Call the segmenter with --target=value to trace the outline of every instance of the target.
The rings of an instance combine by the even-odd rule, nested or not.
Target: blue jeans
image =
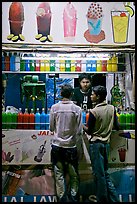
[[[115,189],[114,185],[111,180],[108,171],[108,159],[109,149],[109,145],[108,143],[94,142],[90,144],[89,148],[89,152],[92,168],[95,180],[96,192],[97,202],[119,202],[118,196]]]

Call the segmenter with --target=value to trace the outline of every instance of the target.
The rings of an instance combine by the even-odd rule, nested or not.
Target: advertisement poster
[[[88,45],[92,44],[103,45],[133,45],[135,41],[135,2],[69,2],[2,2],[2,43],[25,43],[50,45],[53,44],[67,44]]]

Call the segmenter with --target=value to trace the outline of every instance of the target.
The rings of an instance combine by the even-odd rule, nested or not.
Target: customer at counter
[[[94,108],[90,109],[88,123],[87,121],[87,126],[83,125],[83,128],[86,133],[91,136],[89,140],[89,153],[92,167],[93,173],[95,177],[96,191],[97,202],[119,202],[118,196],[117,195],[116,190],[109,176],[108,169],[108,158],[110,143],[110,136],[112,132],[113,127],[117,130],[119,129],[119,125],[117,121],[117,118],[114,106],[106,103],[107,89],[103,86],[99,85],[92,88],[91,101],[96,104]]]
[[[73,100],[75,104],[79,106],[84,110],[86,110],[92,108],[92,102],[90,98],[91,92],[92,91],[91,88],[91,75],[87,73],[83,73],[79,75],[79,87],[77,87],[74,89],[74,93],[72,97],[72,102]]]
[[[50,131],[55,133],[54,134],[54,138],[52,139],[51,152],[51,161],[53,165],[55,178],[56,190],[57,194],[58,202],[78,202],[79,200],[79,180],[78,163],[78,159],[77,140],[82,134],[82,111],[80,107],[76,105],[70,100],[73,92],[73,89],[71,85],[67,84],[66,84],[61,87],[61,92],[62,100],[60,101],[56,104],[52,105],[50,112]],[[66,179],[66,175],[69,176],[69,191],[68,191]]]

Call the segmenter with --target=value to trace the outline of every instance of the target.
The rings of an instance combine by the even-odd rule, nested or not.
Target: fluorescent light
[[[40,54],[38,53],[34,54],[33,52],[33,55],[29,53],[27,54],[28,53],[23,53],[22,58],[24,60],[106,60],[110,59],[110,54],[88,54],[84,56],[81,56],[81,54],[58,54],[55,58],[54,56],[50,56],[50,54]]]

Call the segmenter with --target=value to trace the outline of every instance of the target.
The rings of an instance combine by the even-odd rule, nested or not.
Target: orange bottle
[[[28,109],[26,107],[25,110],[23,118],[23,129],[29,129],[29,116]]]
[[[87,123],[89,118],[89,112],[87,112],[86,115],[86,125],[87,127]]]
[[[23,116],[22,109],[20,107],[19,110],[17,117],[17,129],[23,129],[22,122],[23,124]]]

